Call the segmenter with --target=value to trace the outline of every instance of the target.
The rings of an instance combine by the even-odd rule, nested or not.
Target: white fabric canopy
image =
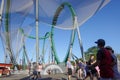
[[[53,20],[54,15],[57,9],[62,3],[66,2],[70,4],[74,10],[76,14],[76,15],[78,18],[78,26],[80,26],[96,13],[96,12],[106,5],[111,0],[39,0],[39,22],[45,23],[46,24],[51,25]],[[22,24],[26,24],[35,23],[35,1],[37,0],[10,0],[10,8],[9,13],[10,14],[9,18],[10,24],[8,25],[13,27],[12,28],[17,26],[18,27],[22,26],[20,25]],[[61,12],[58,18],[57,25],[55,27],[63,29],[73,29],[73,21],[71,13],[68,7],[69,6],[65,6],[63,10]],[[9,1],[9,0],[5,0],[4,10],[3,15],[4,15],[3,18],[4,22],[6,18],[4,18],[6,14],[6,8],[7,2],[5,1]],[[29,22],[25,23],[24,22],[25,20]]]

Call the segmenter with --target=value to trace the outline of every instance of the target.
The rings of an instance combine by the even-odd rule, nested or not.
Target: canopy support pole
[[[39,61],[39,18],[38,20],[39,14],[39,7],[38,9],[39,4],[39,0],[36,0],[36,7],[35,5],[36,9],[35,7],[36,13],[36,63],[40,62]]]

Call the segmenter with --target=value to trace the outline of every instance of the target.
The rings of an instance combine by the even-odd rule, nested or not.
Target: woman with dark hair
[[[98,74],[96,69],[95,66],[91,66],[93,67],[89,67],[87,72],[87,76],[86,77],[90,76],[90,80],[93,80],[94,76],[97,76],[98,79]],[[96,61],[94,55],[90,55],[90,59],[88,60],[87,65],[89,66],[95,63]]]

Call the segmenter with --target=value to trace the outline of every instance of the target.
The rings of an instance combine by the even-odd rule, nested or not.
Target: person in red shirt
[[[90,66],[89,67],[93,66],[97,66],[98,64],[100,71],[100,80],[113,80],[114,73],[112,67],[113,67],[112,63],[113,65],[113,59],[110,53],[107,49],[104,48],[105,44],[105,40],[103,39],[98,39],[95,43],[98,45],[96,46],[100,49],[97,51],[96,58],[96,62]]]

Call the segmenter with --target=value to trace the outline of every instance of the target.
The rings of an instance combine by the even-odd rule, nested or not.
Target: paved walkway
[[[16,71],[9,76],[6,76],[0,77],[0,80],[29,80],[28,71],[26,70],[22,71]],[[65,74],[56,74],[54,75],[45,75],[47,76],[43,75],[42,74],[42,78],[37,80],[67,80],[67,75]],[[72,79],[70,80],[76,80],[76,76],[75,78],[76,75],[72,76]],[[119,72],[120,70],[120,61],[118,62],[119,64],[118,63],[119,66]],[[86,80],[90,80],[88,77]],[[94,80],[96,80],[95,78]]]
[[[26,74],[22,74],[18,73],[20,74],[16,73],[18,74],[13,74],[9,76],[4,76],[0,78],[0,80],[30,80],[30,77]],[[67,75],[66,74],[62,74],[58,73],[60,74],[48,75],[42,75],[42,78],[40,79],[36,79],[39,80],[67,80]],[[74,77],[73,75],[71,80],[77,80],[75,76]],[[90,80],[88,77],[86,80]],[[95,78],[94,80],[96,80]]]

